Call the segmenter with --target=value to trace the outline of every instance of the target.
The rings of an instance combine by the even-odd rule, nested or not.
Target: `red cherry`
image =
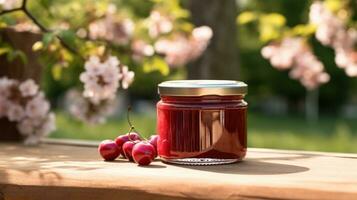
[[[118,146],[118,147],[122,147],[125,142],[129,141],[129,136],[127,135],[122,135],[118,136],[115,140],[115,141]]]
[[[123,150],[122,149],[124,143],[131,140],[135,141],[137,140],[141,140],[140,136],[138,136],[140,135],[134,132],[131,132],[130,135],[130,140],[129,137],[129,133],[125,134],[126,135],[121,135],[116,138],[115,141],[117,145],[122,151],[121,150],[121,154],[124,158],[128,158],[125,155]]]
[[[157,141],[159,136],[157,135],[151,135],[148,140],[150,144],[152,144],[156,149],[157,147]]]
[[[135,162],[140,165],[149,165],[152,161],[153,160],[155,155],[155,151],[156,151],[153,145],[148,142],[144,141],[143,141],[136,144],[135,145],[132,150],[132,155]]]
[[[98,151],[100,154],[104,159],[104,160],[109,161],[115,160],[120,154],[121,150],[120,149],[114,141],[110,140],[104,140],[99,144]]]
[[[121,155],[125,158],[126,158],[124,153],[122,149],[123,144],[128,141],[129,141],[129,136],[127,135],[122,135],[118,136],[115,140],[115,141],[117,145],[121,150]]]
[[[155,157],[157,157],[157,145],[158,137],[160,136],[156,135],[152,135],[150,136],[148,142],[149,140],[149,143],[153,145],[155,149]]]
[[[130,139],[135,141],[136,140],[140,140],[141,141],[142,140],[139,134],[135,132],[132,132],[127,134],[130,138]]]
[[[132,150],[135,144],[139,142],[140,141],[128,141],[124,143],[122,147],[123,153],[124,154],[126,158],[128,158],[129,161],[133,161],[132,152]]]

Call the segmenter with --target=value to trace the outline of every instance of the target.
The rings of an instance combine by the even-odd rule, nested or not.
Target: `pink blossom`
[[[211,28],[207,26],[199,26],[201,27],[194,28],[192,32],[192,36],[194,40],[201,41],[208,41],[212,38],[213,34],[213,32]]]
[[[24,82],[20,84],[19,89],[22,95],[22,96],[26,97],[35,95],[36,94],[38,90],[38,85],[31,79],[29,79]]]
[[[345,21],[333,13],[325,6],[323,2],[315,1],[310,8],[309,18],[311,23],[316,25],[317,29],[315,35],[316,38],[324,45],[332,47],[335,51],[335,61],[337,65],[341,68],[345,69],[347,76],[357,76],[356,70],[357,61],[353,59],[353,55],[357,52],[355,49],[355,45],[357,44],[357,30],[350,28],[349,30],[346,26]]]
[[[38,145],[40,142],[41,137],[37,135],[32,134],[30,135],[29,136],[25,138],[24,143],[25,145],[30,146]]]
[[[20,105],[16,104],[10,104],[8,108],[7,109],[7,116],[10,121],[15,121],[17,122],[21,120],[25,117],[25,112],[23,108]]]
[[[165,15],[164,15],[158,11],[154,10],[153,11],[152,10],[148,19],[148,26],[149,34],[152,38],[156,38],[157,37],[161,34],[163,34],[171,32],[173,28],[173,24],[172,21],[169,16]]]
[[[133,82],[135,74],[133,71],[129,71],[128,67],[126,66],[122,66],[121,69],[121,77],[122,85],[123,89],[127,89],[132,82]]]
[[[85,67],[86,71],[80,74],[80,79],[84,84],[84,90],[83,95],[91,100],[95,104],[99,104],[101,100],[114,99],[117,90],[119,86],[120,75],[119,68],[119,61],[116,57],[112,56],[108,57],[104,62],[100,62],[99,58],[95,56],[91,56],[87,62],[86,60]]]
[[[26,113],[26,117],[27,116],[31,118],[44,118],[48,112],[50,108],[50,104],[48,103],[44,97],[44,95],[41,91],[40,93],[28,102],[25,108]]]
[[[34,133],[35,127],[33,121],[30,119],[28,118],[23,120],[17,124],[17,128],[22,135],[27,136],[28,136]]]
[[[191,45],[190,60],[193,60],[199,57],[204,51],[207,47],[211,38],[212,38],[213,34],[213,32],[211,28],[207,26],[202,26],[194,29],[192,32],[191,40],[190,41]]]
[[[315,88],[322,84],[329,82],[329,75],[324,71],[324,67],[322,63],[318,60],[311,50],[307,45],[302,38],[295,38],[284,38],[281,42],[277,43],[273,43],[268,45],[263,48],[261,52],[264,57],[269,60],[273,67],[282,70],[291,69],[289,75],[291,78],[299,80],[303,86],[310,90]]]
[[[96,39],[102,40],[106,40],[114,43],[118,45],[124,45],[128,44],[129,40],[130,40],[134,30],[134,24],[132,20],[128,18],[120,19],[117,18],[113,9],[111,5],[108,9],[108,11],[103,19],[98,20],[91,23],[88,28],[89,36],[91,39],[98,40]]]
[[[346,73],[348,76],[355,77],[357,76],[357,64],[353,64],[355,65],[351,65],[347,67],[346,68]]]
[[[45,98],[43,92],[38,92],[38,86],[34,81],[30,79],[26,81],[21,83],[13,79],[9,79],[5,77],[0,78],[0,117],[7,117],[11,121],[17,122],[16,126],[19,131],[24,137],[25,141],[23,142],[26,144],[36,144],[39,142],[40,138],[48,134],[54,130],[54,114],[49,112],[50,106],[48,102]],[[21,93],[21,95],[17,94]]]
[[[19,5],[19,0],[0,0],[0,5],[1,5],[3,9],[7,10],[12,9]]]
[[[176,67],[181,66],[185,64],[190,61],[190,51],[192,50],[188,39],[181,35],[177,35],[177,36],[170,40],[166,39],[159,39],[155,44],[155,51],[161,54],[165,54],[165,61],[172,67]]]
[[[49,113],[48,115],[41,125],[36,131],[36,135],[41,136],[41,137],[46,136],[53,131],[56,130],[56,125],[55,123],[56,119],[54,114],[53,113]]]
[[[3,77],[1,78],[0,79],[0,96],[4,98],[8,98],[10,94],[10,88],[18,84],[18,82],[17,81],[12,79],[8,79],[7,77]]]
[[[82,121],[89,123],[97,124],[98,123],[103,123],[105,122],[107,117],[111,115],[116,108],[117,103],[115,99],[113,100],[109,100],[103,101],[99,104],[94,104],[86,98],[81,95],[78,91],[74,90],[70,90],[66,95],[66,101],[70,104],[68,109],[71,114],[76,118]]]
[[[154,55],[155,51],[152,45],[151,45],[147,43],[143,40],[137,39],[139,40],[134,40],[131,44],[131,48],[133,52],[132,56],[134,60],[139,62],[140,61],[145,57]]]
[[[183,35],[178,34],[169,39],[164,39],[164,38],[157,40],[154,46],[156,52],[165,56],[165,61],[172,67],[177,67],[182,66],[189,62],[198,58],[203,52],[207,47],[213,34],[211,29],[206,26],[201,26],[203,27],[198,27],[193,30],[190,37],[186,37]]]
[[[276,52],[278,49],[275,45],[271,44],[272,45],[264,46],[261,51],[262,56],[266,59],[270,59],[273,55],[276,55]]]

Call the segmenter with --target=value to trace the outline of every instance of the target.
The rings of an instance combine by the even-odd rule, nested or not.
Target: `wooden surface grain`
[[[293,199],[357,199],[357,154],[343,154],[257,149],[252,148],[248,150],[247,158],[242,162],[236,164],[216,166],[189,166],[167,165],[157,161],[147,167],[140,167],[133,163],[120,159],[114,162],[105,162],[101,160],[95,147],[76,146],[53,144],[43,144],[38,147],[25,147],[19,144],[7,143],[0,143],[0,200],[45,199],[156,199]]]

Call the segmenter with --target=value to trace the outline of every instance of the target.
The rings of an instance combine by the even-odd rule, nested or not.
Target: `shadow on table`
[[[301,166],[294,164],[298,162],[294,162],[293,164],[284,164],[288,161],[295,161],[305,159],[309,159],[313,157],[322,156],[317,154],[301,153],[293,153],[275,152],[265,151],[260,151],[252,150],[251,152],[258,152],[262,156],[256,157],[249,157],[249,152],[248,153],[248,157],[242,161],[237,163],[225,165],[199,166],[180,166],[182,167],[195,170],[200,170],[228,174],[256,175],[269,175],[286,174],[299,173],[311,170],[307,167]]]
[[[202,166],[180,166],[182,167],[191,169],[196,170],[200,170],[214,172],[218,173],[231,174],[254,175],[267,175],[286,174],[297,173],[307,171],[309,170],[309,168],[301,166],[286,164],[282,164],[267,162],[257,159],[248,159],[237,163],[225,165]]]

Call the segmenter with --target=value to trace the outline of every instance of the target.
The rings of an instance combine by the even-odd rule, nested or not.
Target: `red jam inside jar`
[[[241,160],[245,157],[247,145],[247,127],[246,123],[247,115],[247,104],[243,99],[247,91],[247,85],[242,82],[235,81],[213,80],[183,80],[181,81],[168,81],[164,82],[159,85],[159,92],[161,99],[157,104],[157,130],[159,135],[158,144],[158,154],[164,162],[177,164],[204,165],[224,164],[236,162]]]

